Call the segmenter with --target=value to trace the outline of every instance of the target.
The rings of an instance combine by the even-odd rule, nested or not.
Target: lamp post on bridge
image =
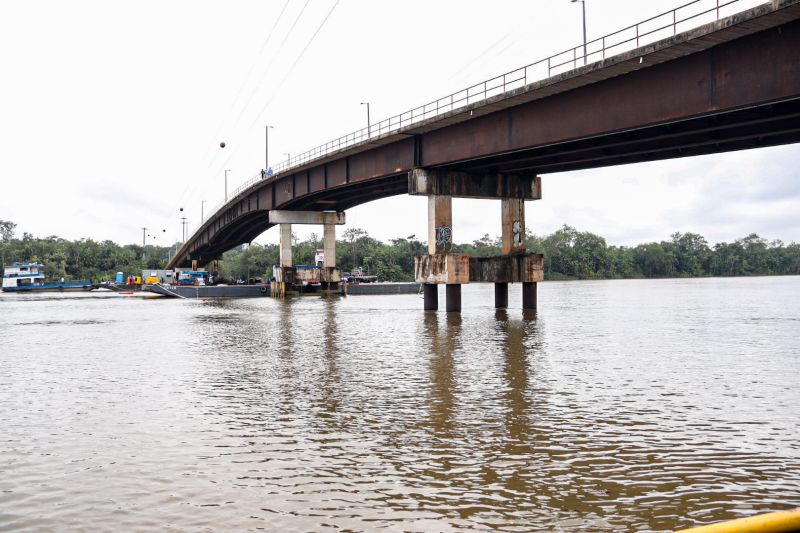
[[[371,131],[370,110],[370,103],[368,102],[361,102],[361,105],[366,105],[367,115],[367,123],[368,135],[368,139],[371,138]]]
[[[204,203],[206,203],[206,200],[201,200],[201,226],[204,222]]]
[[[271,125],[266,125],[265,130],[265,170],[266,172],[269,168],[268,149],[269,129],[271,129],[275,127]]]
[[[290,154],[291,153],[283,153],[283,155],[285,155],[287,159],[287,167],[289,166],[291,157]]]
[[[572,3],[580,2],[582,6],[582,11],[583,33],[583,49],[584,53],[583,55],[584,61],[584,65],[588,64],[587,63],[587,44],[586,23],[585,0],[571,0],[571,4]]]

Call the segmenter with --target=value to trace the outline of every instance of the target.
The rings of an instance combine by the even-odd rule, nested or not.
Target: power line
[[[310,1],[311,0],[307,0],[298,14],[289,30],[280,44],[277,52],[272,57],[258,83],[251,93],[245,105],[238,115],[234,124],[234,128],[239,122],[242,116],[252,101],[253,98],[260,88],[264,78],[266,76],[275,60],[279,55],[288,39],[291,35],[300,18],[303,14]]]
[[[320,24],[303,49],[297,57],[286,74],[277,86],[273,92],[273,96],[268,100],[259,112],[250,127],[252,128],[258,121],[263,113],[270,104],[284,83],[291,74],[296,66],[302,58],[335,9],[341,0],[336,0],[336,1]]]
[[[258,63],[258,59],[263,53],[273,36],[277,27],[285,12],[291,0],[286,0],[279,14],[271,28],[266,39],[265,39],[260,48],[255,60],[251,64],[250,68],[241,85],[228,111],[229,114],[235,109],[244,90],[248,83],[255,68]],[[214,136],[212,140],[218,139],[222,132],[225,119],[223,118],[222,122],[217,129],[216,135]],[[209,149],[204,156],[205,160],[211,148]],[[212,162],[209,166],[213,165],[213,159]]]
[[[275,88],[272,95],[264,105],[256,116],[254,121],[250,126],[250,130],[256,124],[265,110],[272,102],[281,88],[288,79],[328,20],[338,5],[341,0],[335,2],[304,46],[291,65],[289,69]],[[302,8],[295,19],[277,51],[270,63],[277,57],[299,21],[310,1],[306,0]],[[228,163],[238,152],[241,144],[237,144],[232,151],[228,152],[228,157],[224,160],[221,167],[225,167]],[[182,194],[179,203],[185,195],[187,190],[193,189],[191,181]],[[250,98],[247,102],[237,118],[237,122],[249,104]]]
[[[264,73],[261,77],[262,80],[275,60],[283,49],[285,44],[295,28],[310,2],[310,0],[306,0],[280,44],[278,49],[272,56]],[[209,168],[223,168],[227,166],[229,162],[238,152],[241,144],[237,144],[228,154],[227,158],[218,166],[215,165],[219,153],[217,151],[209,164]],[[243,106],[230,129],[235,129],[239,123],[242,116],[249,106],[254,96],[261,85],[263,81],[259,81]],[[178,204],[182,201],[187,192],[196,190],[198,185],[190,182],[183,191],[179,199]],[[279,16],[279,20],[283,14],[289,2],[288,0]],[[218,174],[218,170],[212,172],[213,177]],[[272,29],[277,28],[277,20]]]
[[[275,88],[271,96],[261,109],[254,120],[249,127],[250,130],[260,120],[263,113],[275,97],[282,86],[286,81],[327,21],[341,0],[336,1],[296,58],[282,79]],[[229,153],[222,166],[226,166],[231,159],[238,153],[239,145]],[[281,44],[285,43],[291,33],[291,29]],[[307,0],[301,13],[310,0]],[[299,20],[299,15],[295,21]],[[296,25],[293,24],[292,29]]]
[[[229,109],[229,113],[234,110],[240,98],[243,91],[250,79],[251,75],[255,68],[261,55],[268,45],[275,33],[275,30],[280,22],[291,0],[286,0],[283,6],[271,28],[267,37],[262,44],[256,58],[253,62],[234,100]],[[170,212],[174,212],[176,207],[180,206],[189,191],[193,192],[196,188],[197,184],[190,180],[184,188]],[[218,139],[221,134],[225,120],[224,117],[210,146],[215,146],[216,139]],[[212,168],[219,152],[215,150],[214,155],[208,166]],[[202,159],[208,158],[209,151],[213,148],[208,148]],[[243,106],[246,108],[250,101]],[[303,10],[306,9],[304,4]],[[307,0],[306,4],[311,0]],[[296,20],[292,27],[296,24]]]

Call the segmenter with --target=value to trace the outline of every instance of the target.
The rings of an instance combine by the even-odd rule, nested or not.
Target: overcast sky
[[[370,101],[373,122],[581,43],[581,7],[567,0],[481,1],[270,0],[229,2],[187,1],[121,3],[104,1],[4,2],[0,14],[0,181],[0,217],[39,237],[110,239],[123,244],[142,241],[142,226],[148,227],[154,244],[172,244],[181,234],[180,218],[184,213],[193,229],[200,221],[202,199],[207,212],[224,198],[224,169],[229,169],[229,190],[255,175],[264,165],[264,126],[270,123],[270,162],[274,163],[366,125],[364,101]],[[800,146],[790,146],[543,176],[543,200],[527,204],[527,224],[535,233],[548,234],[564,224],[605,236],[610,244],[629,244],[666,239],[674,231],[702,233],[711,242],[731,241],[754,231],[773,240],[800,241]],[[378,239],[426,234],[426,199],[404,195],[354,208],[347,213],[349,227],[361,227]],[[680,5],[677,1],[586,0],[588,35],[591,39]],[[499,202],[454,200],[454,236],[457,243],[499,233]],[[259,242],[278,242],[276,228],[260,236]],[[740,10],[760,2],[739,0]],[[321,228],[296,229],[301,237]]]

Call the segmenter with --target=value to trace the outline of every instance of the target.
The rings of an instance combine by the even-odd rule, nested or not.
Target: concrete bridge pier
[[[336,270],[336,225],[331,223],[325,223],[323,229],[323,248],[324,252],[322,277],[321,282],[323,291],[334,291],[338,289],[339,281],[334,281],[333,277],[330,273]],[[342,278],[339,275],[339,280]]]
[[[446,284],[446,312],[461,312],[461,283],[457,284]]]
[[[424,310],[438,310],[438,284],[445,284],[446,312],[461,312],[461,284],[469,282],[469,267],[467,254],[452,253],[452,196],[432,194],[428,196],[428,255],[415,257],[415,279],[424,285]]]
[[[522,293],[522,306],[523,310],[531,310],[535,311],[537,308],[537,282],[523,282]]]
[[[335,226],[345,224],[345,213],[332,211],[301,211],[273,210],[269,213],[269,222],[278,224],[280,228],[280,264],[275,270],[275,280],[272,295],[283,296],[295,286],[300,285],[304,282],[319,281],[323,290],[333,292],[338,291],[341,278],[341,269],[336,267],[335,244]],[[323,265],[293,266],[292,261],[292,251],[291,230],[292,224],[318,224],[323,225],[324,255]]]
[[[438,309],[438,285],[429,283],[424,283],[423,286],[424,310],[429,311],[430,309],[434,311]]]
[[[536,283],[543,279],[543,256],[527,253],[525,246],[525,222],[524,201],[541,199],[541,181],[538,176],[511,174],[481,174],[433,169],[414,169],[409,174],[409,195],[428,195],[428,231],[429,255],[415,257],[415,277],[418,283],[425,283],[425,310],[435,310],[438,306],[435,284],[446,283],[447,312],[461,311],[461,284],[471,282],[494,282],[495,308],[508,308],[508,283],[523,283],[523,309],[536,309]],[[501,199],[501,219],[502,235],[501,256],[473,258],[452,251],[452,197]]]
[[[280,235],[279,244],[280,248],[279,263],[281,267],[293,267],[292,252],[292,223],[280,223],[279,228]]]
[[[286,294],[286,284],[283,279],[289,277],[293,267],[292,256],[292,225],[289,223],[281,223],[279,226],[279,264],[274,268],[273,275],[274,279],[270,284],[271,295],[274,297],[284,297]]]
[[[494,293],[495,303],[494,307],[498,309],[506,309],[508,306],[508,282],[494,282]]]

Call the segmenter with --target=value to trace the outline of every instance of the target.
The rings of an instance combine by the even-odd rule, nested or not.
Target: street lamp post
[[[584,61],[584,65],[587,64],[587,44],[586,23],[585,0],[571,0],[571,4],[572,3],[580,2],[582,6],[582,11],[583,33],[583,49],[584,53],[583,55]]]
[[[269,129],[273,128],[273,126],[269,125],[268,124],[265,128],[265,170],[269,170],[268,155],[268,138]]]
[[[371,131],[370,110],[370,103],[368,102],[361,102],[361,105],[366,105],[367,113],[367,123],[368,135],[368,139],[371,138]]]
[[[204,203],[206,203],[206,200],[201,200],[201,225],[203,224],[204,220]]]
[[[291,158],[290,155],[290,153],[283,153],[283,155],[285,155],[287,159],[287,165],[288,167]]]
[[[224,170],[225,178],[225,200],[227,203],[228,197],[228,172],[230,172],[230,169],[226,169]]]

